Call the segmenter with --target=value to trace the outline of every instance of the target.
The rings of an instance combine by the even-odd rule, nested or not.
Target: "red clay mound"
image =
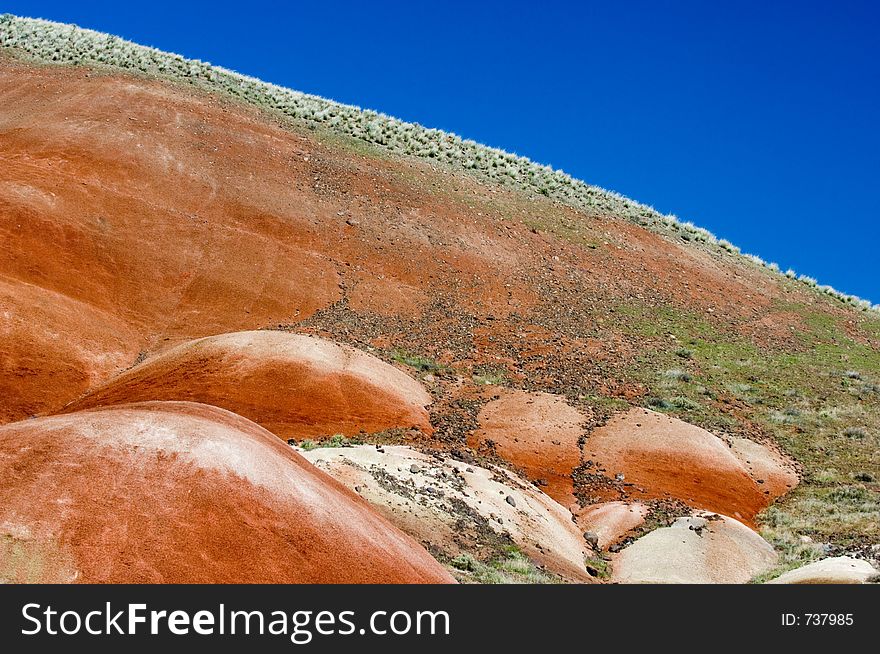
[[[580,452],[578,441],[583,431],[584,416],[566,403],[564,399],[547,393],[532,393],[516,390],[505,390],[499,398],[486,404],[479,415],[480,428],[468,442],[474,449],[487,448],[490,440],[497,454],[507,461],[524,470],[530,481],[539,480],[543,490],[551,497],[564,506],[569,507],[574,503],[572,472],[580,463]]]
[[[178,346],[129,370],[75,404],[71,410],[149,400],[186,400],[219,406],[251,419],[282,438],[343,434],[372,433],[395,427],[415,427],[427,433],[432,432],[426,407],[432,400],[419,383],[404,373],[378,359],[356,349],[309,336],[269,331],[250,331],[204,338]]]
[[[0,580],[16,582],[280,583],[449,582],[452,578],[424,549],[373,511],[364,501],[321,472],[260,426],[222,409],[195,404],[155,402],[18,422],[0,429]]]
[[[107,313],[63,295],[32,285],[0,277],[0,399],[0,424],[19,420],[61,406],[101,381],[137,356],[138,340],[125,324]]]
[[[766,487],[763,479],[750,476],[755,473],[739,459],[730,445],[708,431],[674,418],[644,409],[636,408],[618,415],[590,435],[585,444],[584,456],[592,459],[596,468],[611,478],[623,474],[630,498],[676,498],[694,507],[733,516],[752,525],[755,515],[777,496]],[[770,465],[768,456],[761,464],[765,467]],[[780,490],[778,483],[772,485],[776,491]],[[752,444],[753,448],[762,448],[757,444]]]

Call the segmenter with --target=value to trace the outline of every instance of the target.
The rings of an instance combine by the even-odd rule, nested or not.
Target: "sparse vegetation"
[[[641,357],[631,372],[647,387],[644,405],[678,416],[717,433],[749,434],[758,431],[774,440],[803,467],[801,485],[758,517],[761,532],[780,552],[780,566],[770,577],[821,557],[858,551],[880,540],[880,493],[874,479],[880,478],[880,448],[876,434],[880,428],[880,397],[865,388],[880,376],[880,353],[872,343],[848,337],[839,324],[841,319],[799,304],[780,304],[776,309],[799,316],[803,323],[795,341],[778,346],[759,345],[748,338],[717,328],[700,315],[679,308],[615,305],[620,326],[643,343],[655,338],[656,350]],[[679,383],[673,376],[657,375],[657,370],[676,370],[678,345],[668,346],[670,334],[676,337],[672,342],[686,342],[693,354],[689,362],[699,383]],[[706,401],[701,388],[718,398],[733,397],[753,408],[744,413],[735,402]],[[864,332],[877,334],[878,319],[865,317]],[[859,371],[860,380],[846,375],[840,361],[847,361],[850,369]],[[676,398],[686,398],[693,403],[683,403]]]
[[[729,385],[731,392],[738,397],[743,398],[748,397],[753,390],[753,386],[750,384],[737,382]]]
[[[474,383],[481,385],[499,385],[504,384],[506,380],[506,376],[503,370],[491,368],[480,368],[474,370],[473,379]]]
[[[693,380],[689,372],[687,372],[680,369],[671,369],[663,372],[663,377],[668,380],[683,382],[687,383]]]
[[[681,396],[677,396],[672,398],[664,398],[652,397],[648,399],[648,405],[653,408],[662,411],[678,411],[685,412],[699,410],[702,404],[687,397]]]
[[[612,571],[609,561],[599,555],[587,558],[585,562],[586,569],[591,575],[600,579],[607,579],[611,577]]]
[[[309,451],[320,448],[330,448],[347,447],[362,444],[362,441],[348,438],[342,434],[336,434],[324,439],[315,440],[313,439],[305,439],[298,443],[299,447],[306,451]],[[289,444],[296,444],[296,440],[290,440]]]
[[[425,373],[434,373],[442,371],[445,367],[428,357],[401,350],[396,350],[391,354],[394,361]]]
[[[650,397],[647,401],[647,405],[655,409],[664,410],[670,410],[675,408],[673,403],[667,399],[655,397]]]
[[[868,435],[867,431],[861,427],[848,427],[844,430],[843,434],[845,437],[853,439],[862,440],[866,439]]]
[[[620,333],[645,346],[623,365],[610,356],[602,362],[597,382],[558,375],[552,390],[607,414],[634,404],[646,404],[719,433],[765,437],[777,443],[802,466],[803,482],[793,493],[758,517],[763,534],[781,552],[781,567],[771,575],[832,553],[854,551],[880,541],[880,496],[876,482],[880,469],[877,435],[880,428],[880,361],[875,340],[880,338],[880,323],[874,314],[845,314],[865,323],[852,328],[842,325],[842,311],[828,312],[811,305],[780,303],[772,309],[799,321],[789,340],[782,345],[743,334],[693,311],[652,298],[649,303],[633,300],[614,310]],[[691,242],[720,247],[716,257],[740,256],[739,249],[699,228],[524,159],[435,130],[273,86],[226,71],[85,30],[5,16],[0,18],[0,45],[14,47],[44,62],[118,66],[134,73],[153,75],[227,94],[308,125],[317,126],[395,152],[462,167],[498,183],[535,191],[534,206],[558,207],[543,197],[577,206],[591,214],[604,213],[622,216],[665,234],[676,234]],[[450,564],[468,580],[490,583],[547,583],[556,580],[515,549],[484,563],[464,554]],[[780,278],[787,290],[801,283],[864,310],[870,305],[788,270],[783,278],[777,266],[750,255],[741,256]],[[396,349],[389,358],[420,373],[450,376],[448,368],[429,356]],[[303,449],[350,446],[359,442],[340,434],[299,442]],[[503,369],[473,368],[472,379],[476,384],[498,385],[509,382]],[[577,232],[577,225],[547,226],[538,210],[531,220],[534,229],[552,229],[567,235]],[[371,435],[370,442],[404,442],[404,438],[391,429],[383,435]],[[601,576],[607,574],[604,559],[586,561]],[[511,378],[520,382],[525,366],[510,364]],[[407,343],[417,350],[432,351],[434,343]],[[530,388],[538,383],[531,378],[521,385]],[[469,369],[456,372],[467,378]],[[465,360],[451,356],[444,361]]]
[[[800,410],[794,407],[786,407],[782,410],[772,410],[769,414],[769,420],[778,424],[798,424],[802,414]]]
[[[683,411],[695,411],[701,409],[701,404],[698,402],[683,396],[672,397],[671,404],[673,408]]]
[[[558,578],[540,569],[524,554],[515,546],[506,547],[504,552],[487,563],[480,562],[469,554],[462,554],[454,558],[450,563],[453,569],[458,572],[459,580],[468,583],[493,584],[551,584],[560,583]]]

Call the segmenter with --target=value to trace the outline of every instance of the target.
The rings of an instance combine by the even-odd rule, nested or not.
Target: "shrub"
[[[406,351],[396,350],[392,355],[393,360],[399,363],[416,369],[422,372],[436,372],[444,370],[444,366],[441,365],[434,360],[424,356],[407,352]]]
[[[798,280],[812,287],[817,287],[818,283],[816,279],[805,275],[799,275]]]
[[[482,563],[469,554],[465,553],[455,557],[450,562],[451,566],[465,574],[465,580],[483,584],[538,584],[557,583],[557,579],[537,568],[533,562],[515,547],[511,547],[488,563]]]
[[[844,430],[843,435],[848,438],[859,440],[862,440],[868,437],[868,431],[862,427],[849,427]]]
[[[671,380],[684,382],[686,383],[692,381],[691,375],[687,372],[680,369],[671,369],[663,372],[663,377]]]
[[[325,439],[320,440],[306,439],[299,443],[299,447],[306,451],[309,451],[320,448],[329,448],[348,447],[359,444],[362,442],[351,439],[342,434],[336,434]]]
[[[769,420],[774,423],[790,425],[799,423],[800,421],[801,412],[797,409],[789,407],[781,411],[772,411],[769,415]]]
[[[475,559],[470,554],[461,554],[452,559],[451,564],[454,568],[464,571],[472,572],[476,570],[478,565]]]
[[[688,411],[697,410],[701,408],[700,404],[686,397],[678,396],[671,400],[671,403],[675,409]]]
[[[501,372],[485,372],[487,373],[474,374],[473,380],[476,384],[483,385],[498,385],[503,384],[506,380],[506,376]]]
[[[828,492],[827,497],[830,501],[845,504],[858,504],[870,501],[871,497],[871,493],[864,486],[844,486],[835,488]]]
[[[666,399],[654,397],[650,397],[647,401],[648,405],[654,408],[665,410],[671,409],[675,408],[673,404]]]

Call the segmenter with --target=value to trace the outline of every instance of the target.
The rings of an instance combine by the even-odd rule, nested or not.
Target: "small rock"
[[[414,474],[418,474],[421,470],[420,466],[416,464],[412,464],[410,467],[410,473]]]
[[[436,379],[434,375],[430,374],[428,374],[423,377],[423,381],[427,382],[428,383],[433,383]]]
[[[350,226],[356,226],[360,225],[360,221],[355,218],[348,218],[345,223],[349,225]]]
[[[618,481],[622,481],[625,479],[625,475],[622,473],[618,473],[615,475],[615,479]]]
[[[514,498],[510,495],[508,495],[505,499],[506,503],[513,507],[516,507],[516,502]]]
[[[584,540],[594,549],[598,548],[599,536],[595,532],[591,531],[587,531],[583,533]]]
[[[469,473],[473,473],[474,471],[474,469],[470,466],[466,468],[466,472]]]

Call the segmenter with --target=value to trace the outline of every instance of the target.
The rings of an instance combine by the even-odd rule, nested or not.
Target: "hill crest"
[[[587,183],[550,166],[440,130],[402,121],[382,113],[289,89],[217,66],[74,25],[4,14],[0,16],[0,47],[10,48],[36,62],[109,67],[183,83],[232,96],[260,108],[279,112],[289,118],[326,127],[336,132],[403,154],[440,162],[468,171],[492,182],[539,194],[569,204],[590,214],[608,214],[618,216],[667,236],[674,236],[739,255],[755,265],[803,283],[843,303],[861,310],[880,311],[880,305],[822,284],[815,279],[789,269],[783,273],[777,264],[746,253],[725,239],[720,239],[707,230],[614,192]]]

